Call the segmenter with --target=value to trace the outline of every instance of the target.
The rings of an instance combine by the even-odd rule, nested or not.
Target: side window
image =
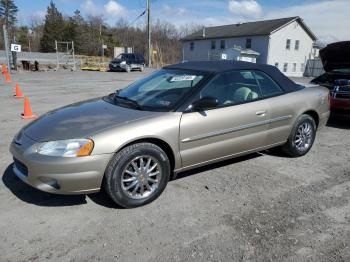
[[[216,49],[216,40],[212,40],[211,43],[211,49],[214,50]]]
[[[297,40],[295,42],[295,50],[299,50],[299,46],[300,42],[301,41]]]
[[[246,48],[250,49],[252,45],[252,39],[251,38],[247,38],[246,41]]]
[[[220,43],[220,49],[225,49],[226,47],[226,45],[225,40],[221,40]]]
[[[290,50],[291,40],[292,39],[287,39],[286,42],[286,49],[289,50]]]
[[[202,98],[208,96],[216,98],[219,102],[218,107],[221,107],[250,102],[261,98],[260,90],[256,80],[252,71],[233,71],[220,74],[216,76],[200,91],[199,98]]]
[[[278,95],[283,94],[283,91],[275,81],[271,79],[271,77],[262,72],[258,71],[254,72],[254,73],[256,80],[258,83],[260,87],[262,95],[265,98],[274,96]]]

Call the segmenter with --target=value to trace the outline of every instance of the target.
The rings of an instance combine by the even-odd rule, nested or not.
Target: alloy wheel
[[[135,199],[143,199],[148,197],[155,192],[159,185],[161,178],[162,174],[160,164],[154,157],[145,155],[137,157],[130,161],[126,166],[121,177],[121,186],[124,193],[129,197]]]
[[[304,122],[298,127],[295,138],[294,142],[297,149],[302,152],[308,150],[312,143],[313,135],[313,128],[310,122]]]

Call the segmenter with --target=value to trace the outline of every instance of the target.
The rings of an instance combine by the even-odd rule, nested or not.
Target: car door
[[[267,143],[271,145],[276,144],[283,142],[287,140],[292,128],[293,124],[293,119],[295,108],[298,107],[298,101],[292,98],[292,94],[286,94],[280,86],[268,75],[263,72],[259,71],[254,71],[254,75],[259,86],[261,90],[262,96],[268,105],[268,109],[270,118],[270,122],[269,126],[268,131]]]
[[[192,111],[183,113],[180,124],[179,144],[183,167],[189,167],[216,160],[257,149],[265,145],[269,114],[267,110],[267,103],[261,99],[261,93],[256,81],[251,71],[233,71],[216,75],[203,89],[199,91],[194,100],[200,99],[204,97],[215,97],[218,101],[218,105],[214,108],[200,112]]]

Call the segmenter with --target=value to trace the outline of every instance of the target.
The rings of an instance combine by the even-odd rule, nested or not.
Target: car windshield
[[[185,97],[188,92],[204,78],[204,73],[187,70],[163,69],[156,72],[145,78],[140,80],[121,90],[115,93],[116,103],[122,104],[129,104],[140,109],[158,111],[169,111],[173,109],[181,99]]]

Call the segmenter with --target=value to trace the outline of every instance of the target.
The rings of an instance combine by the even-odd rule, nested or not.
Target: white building
[[[216,49],[223,50],[238,46],[247,49],[252,49],[260,54],[257,58],[257,63],[262,63],[274,65],[280,69],[286,76],[303,76],[307,60],[314,56],[314,50],[313,46],[317,38],[307,26],[300,17],[292,17],[278,19],[244,23],[211,27],[205,27],[201,30],[189,35],[182,39],[183,49],[183,61],[206,60],[210,60],[212,54]]]

